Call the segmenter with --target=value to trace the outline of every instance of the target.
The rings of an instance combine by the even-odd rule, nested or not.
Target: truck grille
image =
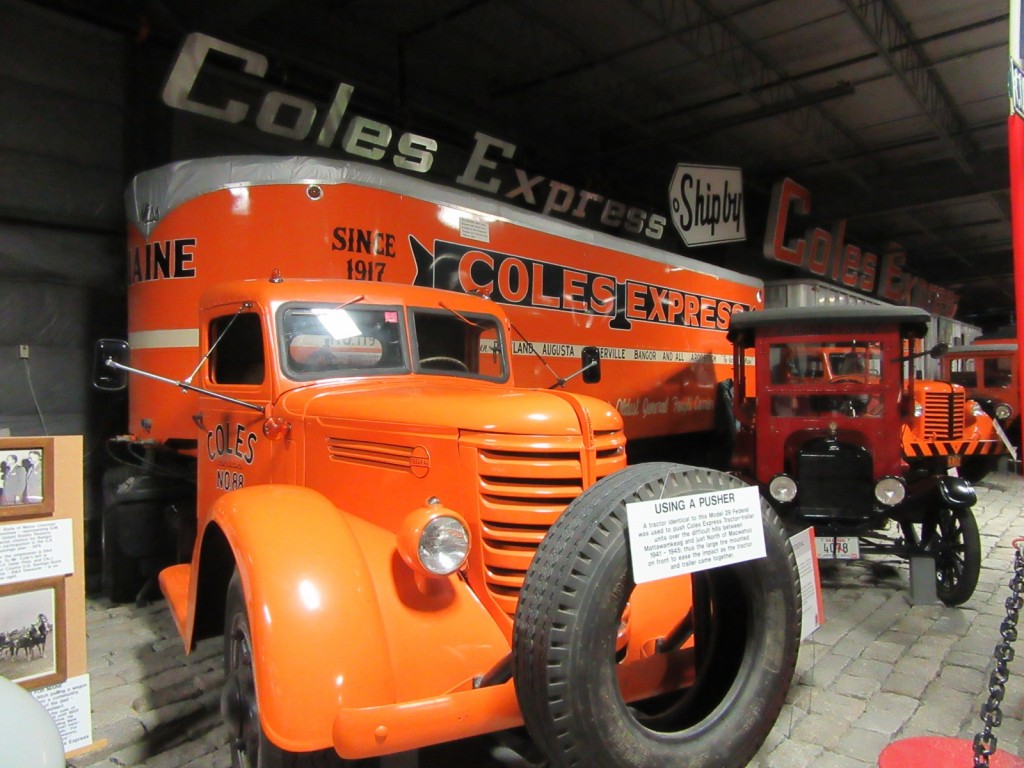
[[[929,392],[925,394],[924,415],[923,419],[924,429],[923,439],[927,440],[940,439],[962,439],[964,430],[965,396],[963,391],[957,392]]]
[[[873,507],[872,456],[863,448],[827,439],[818,439],[810,442],[802,448],[797,458],[798,501],[800,517],[812,520],[819,519],[826,521],[855,520],[870,517]]]
[[[580,442],[578,438],[547,438],[502,436],[500,444],[488,435],[464,436],[462,442],[477,447],[477,471],[483,555],[487,590],[500,607],[509,617],[514,614],[519,591],[536,550],[548,529],[571,501],[584,490]],[[597,452],[597,480],[625,466],[625,440],[621,432],[595,433]]]

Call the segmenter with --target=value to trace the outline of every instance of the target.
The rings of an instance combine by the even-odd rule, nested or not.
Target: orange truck
[[[655,413],[693,430],[711,430],[716,374],[730,314],[758,302],[756,282],[611,251],[601,237],[495,207],[412,182],[399,192],[385,187],[380,173],[323,161],[239,158],[188,163],[138,177],[129,191],[129,342],[100,342],[95,383],[106,390],[129,386],[130,430],[111,449],[122,459],[106,485],[115,521],[104,530],[140,570],[170,554],[133,543],[130,535],[177,514],[175,558],[157,577],[188,650],[203,638],[224,633],[226,678],[222,701],[235,766],[318,766],[386,755],[523,726],[552,765],[713,767],[746,765],[775,722],[793,674],[800,634],[800,577],[783,525],[755,490],[723,471],[665,462],[626,464],[629,400],[677,402],[678,407],[640,408],[632,423],[642,435]],[[718,512],[699,518],[717,526],[725,509],[757,518],[744,535],[762,550],[736,561],[661,531],[689,503]],[[651,521],[629,527],[638,507]],[[635,578],[636,558],[654,572]]]
[[[242,278],[266,278],[277,268],[290,279],[344,279],[423,286],[485,296],[505,309],[511,321],[510,362],[520,386],[558,386],[608,401],[622,415],[631,462],[653,457],[727,468],[731,449],[726,381],[731,377],[731,348],[725,337],[732,312],[762,306],[761,282],[739,274],[412,177],[352,163],[301,157],[231,156],[178,162],[137,175],[127,189],[128,247],[128,337],[137,366],[166,377],[178,377],[197,363],[199,295],[208,286]],[[127,434],[110,445],[114,465],[104,480],[103,578],[107,594],[122,602],[154,589],[155,573],[163,562],[188,559],[194,534],[195,453],[198,446],[190,398],[169,398],[159,381],[141,379],[131,381]],[[586,384],[578,374],[583,347],[597,347],[605,373],[600,382]],[[605,216],[624,215],[609,203]]]
[[[969,398],[979,403],[994,422],[1012,462],[1017,463],[1021,442],[1019,354],[1017,342],[1008,338],[976,338],[972,344],[949,346],[941,357],[941,377],[945,380],[963,386]],[[995,454],[986,461],[980,461],[974,471],[981,472],[992,469],[999,456]]]

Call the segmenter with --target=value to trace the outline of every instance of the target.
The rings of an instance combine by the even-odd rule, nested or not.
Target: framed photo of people
[[[4,519],[51,516],[54,509],[54,450],[52,438],[13,438],[0,438],[0,520]]]
[[[64,578],[51,578],[0,586],[0,675],[26,688],[31,689],[63,682],[67,679],[66,616],[65,609]]]

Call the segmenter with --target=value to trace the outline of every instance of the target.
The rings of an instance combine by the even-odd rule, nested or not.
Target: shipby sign
[[[265,55],[200,33],[188,34],[170,71],[162,95],[164,103],[173,108],[225,122],[253,127],[264,133],[341,152],[360,161],[388,165],[405,172],[432,175],[439,180],[476,191],[487,193],[528,209],[643,240],[661,241],[668,217],[526,170],[515,165],[516,145],[477,131],[468,157],[440,157],[446,151],[436,139],[418,133],[398,131],[386,123],[357,114],[352,106],[356,88],[343,82],[337,83],[326,104],[296,93],[275,89],[266,79],[271,64]],[[439,178],[455,166],[462,170],[446,179]]]
[[[746,240],[743,200],[742,170],[738,168],[678,164],[669,185],[669,197],[673,223],[687,246],[691,247]]]
[[[895,245],[880,253],[846,241],[846,220],[839,220],[828,229],[808,224],[808,218],[811,212],[811,192],[791,179],[786,179],[777,183],[773,190],[763,250],[766,259],[793,266],[820,279],[896,304],[918,306],[936,314],[951,317],[955,315],[959,298],[954,292],[928,282],[905,271],[906,253]]]

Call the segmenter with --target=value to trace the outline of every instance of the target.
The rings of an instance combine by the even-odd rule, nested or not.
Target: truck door
[[[212,349],[206,364],[206,385],[212,391],[230,398],[235,402],[207,396],[199,397],[200,412],[194,418],[201,431],[198,455],[199,504],[204,509],[222,494],[246,486],[269,482],[271,462],[269,442],[263,435],[264,414],[261,409],[269,404],[271,396],[271,377],[268,367],[269,353],[260,314],[256,311],[232,309],[210,319],[205,338]]]

